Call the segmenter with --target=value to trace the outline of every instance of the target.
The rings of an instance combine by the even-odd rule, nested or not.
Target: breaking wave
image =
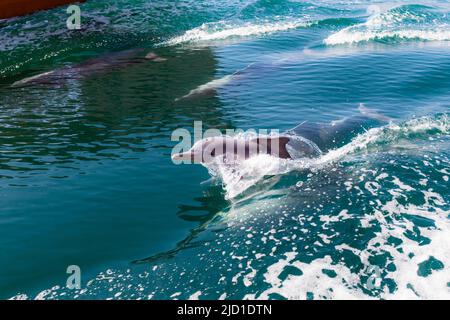
[[[337,32],[332,34],[323,41],[327,45],[352,44],[363,42],[372,41],[395,41],[410,40],[433,41],[446,41],[450,40],[450,23],[447,12],[438,12],[429,7],[416,5],[405,5],[388,10],[384,12],[378,12],[370,15],[366,22],[347,27]]]
[[[349,43],[349,44],[375,40],[389,39],[410,40],[435,41],[450,41],[450,31],[447,29],[429,31],[419,30],[408,30],[386,31],[355,31],[350,28],[347,30],[343,30],[327,38],[324,42],[328,45],[344,44]]]
[[[266,21],[260,23],[246,22],[236,22],[222,21],[209,23],[205,23],[198,27],[187,31],[183,34],[170,39],[161,45],[175,45],[185,43],[198,43],[210,41],[222,40],[232,38],[244,37],[267,34],[277,32],[303,27],[308,27],[311,23],[301,19],[286,19],[274,22]]]

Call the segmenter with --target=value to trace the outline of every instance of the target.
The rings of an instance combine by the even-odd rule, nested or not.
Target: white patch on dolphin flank
[[[372,109],[367,108],[363,103],[360,103],[358,109],[360,112],[360,113],[369,118],[375,119],[384,122],[390,122],[392,119],[384,115],[383,115]]]
[[[15,87],[21,86],[26,84],[44,77],[52,74],[56,71],[53,70],[51,71],[50,71],[39,74],[29,77],[27,77],[21,80],[15,82],[10,86]]]
[[[175,101],[179,101],[179,100],[192,98],[198,96],[208,95],[213,93],[219,88],[229,83],[236,76],[233,74],[231,75],[227,75],[221,78],[217,79],[215,79],[205,84],[199,86],[180,98],[175,99]]]

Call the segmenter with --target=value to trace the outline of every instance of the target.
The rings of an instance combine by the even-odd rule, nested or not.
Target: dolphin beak
[[[193,160],[193,153],[189,151],[182,153],[175,153],[171,155],[172,160]]]
[[[174,153],[176,154],[172,154],[171,159],[174,160],[183,160],[183,153]]]

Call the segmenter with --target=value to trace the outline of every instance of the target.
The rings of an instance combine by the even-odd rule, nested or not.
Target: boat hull
[[[36,11],[48,9],[59,6],[71,3],[80,2],[84,2],[85,0],[81,0],[76,1],[72,0],[0,0],[0,19],[10,18],[13,17],[20,16],[32,13]]]

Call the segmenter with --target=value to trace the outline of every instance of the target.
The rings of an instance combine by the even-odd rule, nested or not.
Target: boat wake
[[[347,27],[337,32],[332,34],[323,41],[327,45],[355,44],[362,42],[375,41],[392,42],[409,40],[432,41],[446,41],[450,40],[450,21],[448,18],[448,12],[437,12],[430,7],[417,5],[405,5],[388,10],[384,12],[378,12],[371,15],[366,22]]]
[[[303,19],[284,18],[277,21],[247,22],[241,22],[221,21],[209,23],[205,23],[200,26],[187,31],[183,34],[170,39],[160,44],[162,46],[171,46],[186,43],[193,43],[197,44],[212,41],[261,35],[268,34],[276,32],[285,31],[302,27],[308,27],[311,23]]]

